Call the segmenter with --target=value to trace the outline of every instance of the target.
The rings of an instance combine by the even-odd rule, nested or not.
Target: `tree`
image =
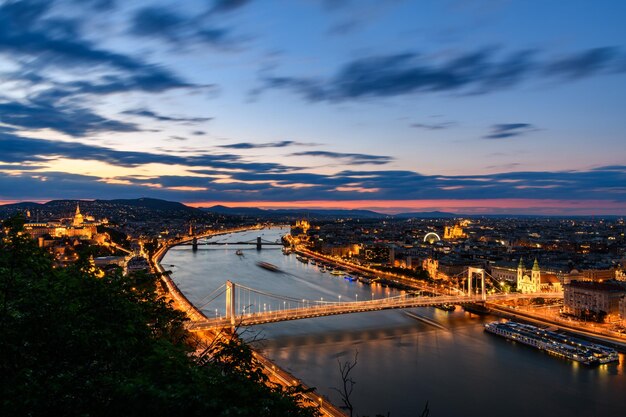
[[[358,349],[355,353],[353,361],[347,361],[342,363],[339,359],[337,359],[339,370],[341,375],[342,383],[341,388],[331,388],[335,391],[338,392],[346,410],[348,410],[350,417],[353,417],[353,405],[350,398],[356,383],[350,374],[358,362]]]
[[[119,270],[112,270],[99,279],[84,259],[67,268],[54,268],[51,257],[21,232],[20,219],[9,219],[0,231],[0,416],[110,416],[114,415],[133,416],[285,416],[306,417],[318,415],[315,408],[302,406],[293,389],[283,390],[269,383],[256,371],[249,347],[237,339],[213,353],[219,359],[200,365],[194,352],[200,342],[185,329],[186,317],[155,292],[157,278],[149,274],[123,276]],[[231,361],[219,361],[228,356]]]

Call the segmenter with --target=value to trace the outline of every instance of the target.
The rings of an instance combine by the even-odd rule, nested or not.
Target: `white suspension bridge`
[[[418,291],[403,292],[397,296],[367,300],[342,301],[316,300],[275,294],[227,281],[199,302],[198,309],[211,312],[210,303],[225,294],[226,304],[225,312],[215,308],[215,318],[208,314],[206,319],[193,321],[189,326],[190,330],[195,331],[238,326],[249,326],[283,321],[381,310],[433,306],[447,304],[461,305],[503,300],[538,298],[562,298],[563,294],[559,292],[545,292],[528,294],[512,293],[504,293],[488,294],[485,287],[485,271],[480,268],[468,268],[467,291],[447,295],[439,293]],[[480,276],[480,293],[472,290],[473,275]]]

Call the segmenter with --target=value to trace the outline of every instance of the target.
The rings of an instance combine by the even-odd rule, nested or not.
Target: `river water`
[[[428,400],[431,417],[481,416],[486,417],[568,416],[605,417],[626,416],[626,358],[621,354],[619,363],[589,368],[483,332],[482,324],[498,318],[472,315],[458,307],[453,313],[431,308],[380,311],[284,322],[252,327],[252,331],[262,338],[261,347],[267,356],[338,405],[342,403],[333,388],[342,385],[337,362],[352,361],[357,353],[357,364],[351,375],[356,382],[351,399],[355,407],[355,414],[373,416],[378,413],[395,417],[419,416]],[[276,247],[265,246],[260,252],[253,246],[202,246],[194,253],[189,245],[172,248],[163,259],[162,265],[173,272],[172,277],[184,294],[209,317],[224,315],[225,296],[221,295],[205,305],[208,295],[228,280],[244,286],[305,301],[272,301],[244,290],[238,292],[238,305],[253,311],[293,308],[313,303],[363,300],[398,295],[395,289],[366,285],[322,272],[315,266],[297,261],[294,255],[286,256]],[[287,229],[275,228],[216,237],[211,241],[228,242],[245,242],[262,235],[263,240],[276,241]],[[256,261],[265,261],[277,265],[284,273],[271,272],[257,266]],[[434,320],[439,326],[432,326],[407,315],[406,311]],[[242,249],[244,256],[236,256],[235,249]]]

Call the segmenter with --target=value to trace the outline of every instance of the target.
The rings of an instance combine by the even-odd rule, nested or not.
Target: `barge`
[[[619,357],[617,351],[609,347],[594,343],[589,342],[576,338],[564,333],[560,333],[541,328],[531,325],[510,321],[506,322],[493,322],[485,324],[485,331],[547,352],[551,354],[565,358],[588,365],[593,365],[604,364],[612,362],[619,362]]]

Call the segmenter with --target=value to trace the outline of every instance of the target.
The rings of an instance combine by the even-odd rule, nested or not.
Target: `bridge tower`
[[[256,242],[256,248],[257,250],[261,250],[262,248],[262,243],[261,236],[258,236]]]
[[[235,290],[235,285],[236,284],[227,279],[226,286],[226,318],[229,319],[231,324],[234,328],[236,323]]]
[[[192,249],[194,252],[198,250],[198,242],[197,237],[194,236],[192,240]]]
[[[468,267],[468,296],[472,296],[472,279],[474,274],[479,274],[481,277],[481,300],[486,301],[485,277],[485,272],[483,268]]]

